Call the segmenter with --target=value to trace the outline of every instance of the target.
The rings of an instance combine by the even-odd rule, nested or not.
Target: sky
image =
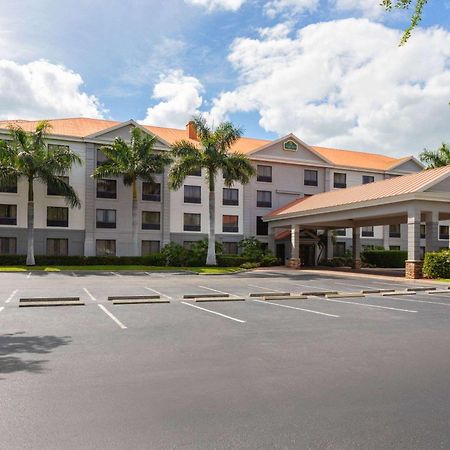
[[[194,114],[203,113],[212,126],[226,119],[241,126],[249,137],[273,139],[292,133],[308,144],[381,153],[392,156],[416,155],[425,148],[435,149],[444,141],[450,142],[450,0],[429,0],[421,25],[404,47],[398,46],[402,30],[407,26],[411,11],[384,12],[377,0],[12,0],[0,0],[0,119],[40,119],[84,116],[126,121],[132,119],[145,124],[182,128]]]

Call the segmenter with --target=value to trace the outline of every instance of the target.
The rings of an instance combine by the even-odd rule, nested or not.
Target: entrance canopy
[[[426,223],[426,233],[427,251],[438,250],[438,221],[450,220],[450,165],[368,184],[327,192],[296,200],[272,212],[263,219],[269,223],[269,228],[273,234],[273,229],[278,227],[291,228],[291,242],[294,258],[296,254],[295,248],[297,229],[302,228],[328,230],[344,228],[353,228],[354,252],[358,253],[359,227],[408,223],[408,261],[415,262],[414,267],[420,266],[420,222]]]

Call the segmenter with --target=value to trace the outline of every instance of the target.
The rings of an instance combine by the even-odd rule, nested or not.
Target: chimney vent
[[[194,140],[198,140],[195,124],[193,121],[189,121],[186,126],[186,133],[188,138]]]

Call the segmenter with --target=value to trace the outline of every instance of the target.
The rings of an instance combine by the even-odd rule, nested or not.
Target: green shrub
[[[361,258],[363,262],[376,267],[387,268],[403,268],[405,265],[405,261],[407,258],[407,251],[395,250],[368,250],[361,253]]]
[[[261,260],[261,266],[265,267],[274,266],[280,265],[280,260],[275,256],[271,254],[265,254]]]
[[[427,278],[450,278],[450,254],[449,250],[444,250],[437,252],[426,252],[423,267],[423,275]]]
[[[204,266],[206,262],[208,246],[208,239],[206,238],[199,241],[194,242],[188,250],[187,254],[186,265],[189,266]],[[221,254],[223,250],[223,246],[220,242],[216,241],[215,245],[216,255]]]
[[[344,256],[342,257],[335,257],[322,262],[321,264],[325,266],[332,267],[351,267],[353,262],[353,261],[352,257]]]
[[[243,239],[239,242],[239,246],[241,250],[241,255],[249,260],[261,261],[267,252],[262,243],[258,239],[253,237]]]
[[[238,255],[218,255],[217,258],[217,262],[219,266],[224,267],[238,267],[247,262],[257,262],[255,261],[250,261],[246,258],[242,256]]]
[[[261,264],[257,262],[247,262],[243,264],[240,267],[244,269],[253,269],[257,268],[261,266]]]
[[[163,257],[164,265],[169,266],[177,266],[179,267],[187,265],[188,254],[189,250],[177,243],[171,242],[163,247],[161,253]]]

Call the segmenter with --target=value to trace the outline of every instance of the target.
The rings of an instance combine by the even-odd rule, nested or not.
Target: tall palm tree
[[[97,179],[112,177],[122,177],[123,183],[127,186],[131,186],[132,190],[132,229],[133,255],[136,256],[140,255],[138,237],[138,204],[137,181],[140,180],[150,182],[154,182],[154,175],[163,172],[165,167],[171,162],[171,157],[167,154],[155,151],[154,147],[157,141],[157,138],[141,131],[139,127],[134,127],[131,131],[131,139],[129,143],[118,136],[112,145],[104,146],[100,149],[109,160],[95,169],[92,176]]]
[[[10,125],[11,141],[0,141],[0,186],[10,185],[23,176],[28,182],[27,231],[27,254],[26,265],[35,265],[34,248],[34,184],[35,180],[51,185],[65,198],[68,205],[72,208],[82,206],[76,192],[63,178],[75,164],[81,164],[81,158],[66,146],[47,146],[46,139],[52,126],[46,121],[40,121],[33,132],[27,132],[17,125]]]
[[[425,164],[426,164],[428,169],[435,168],[450,165],[450,145],[446,144],[447,143],[443,143],[438,149],[434,151],[425,149],[419,156],[420,160]]]
[[[215,180],[220,170],[223,174],[225,186],[230,187],[235,182],[246,184],[256,172],[250,161],[244,154],[230,152],[231,147],[242,135],[242,130],[229,122],[223,122],[214,130],[207,125],[206,120],[203,116],[199,115],[193,118],[193,122],[200,145],[200,147],[186,140],[179,141],[172,145],[172,154],[175,160],[169,172],[169,188],[174,189],[179,189],[187,176],[195,170],[206,169],[206,177],[209,188],[209,224],[207,265],[217,265],[215,249]]]

